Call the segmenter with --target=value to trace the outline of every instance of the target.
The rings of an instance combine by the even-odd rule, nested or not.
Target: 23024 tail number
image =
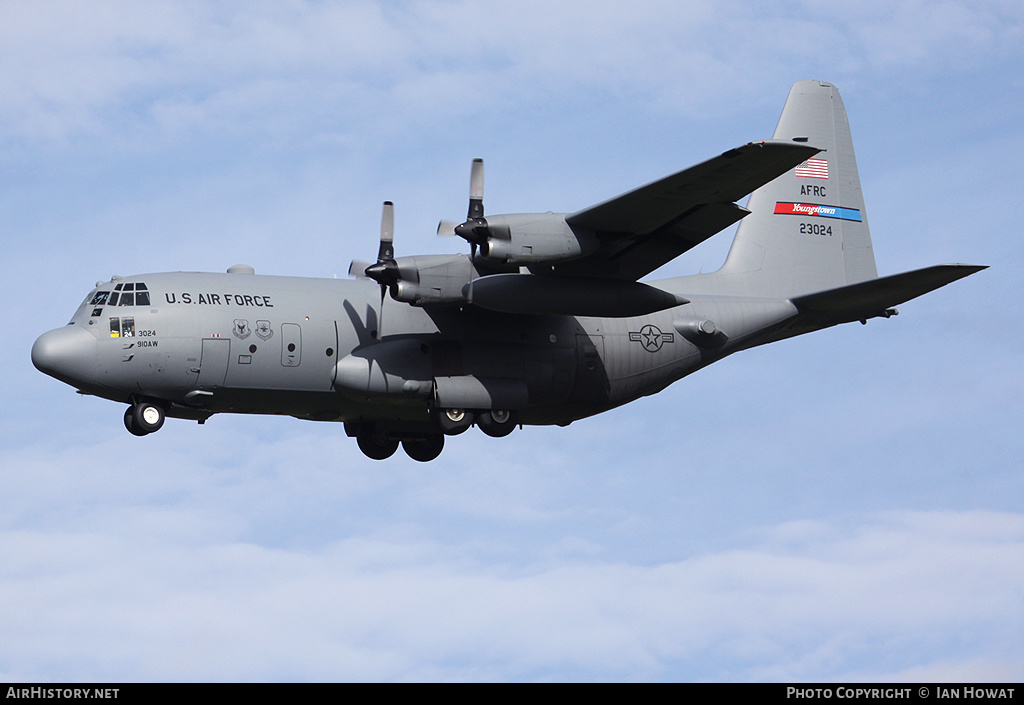
[[[802,234],[806,234],[824,236],[832,236],[832,226],[814,223],[801,223],[799,227],[799,232]]]

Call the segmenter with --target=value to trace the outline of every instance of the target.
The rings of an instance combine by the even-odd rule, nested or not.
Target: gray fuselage
[[[124,277],[98,287],[80,306],[68,327],[44,335],[33,354],[42,368],[84,392],[124,403],[141,396],[171,403],[168,415],[203,420],[214,412],[282,414],[306,419],[380,423],[393,428],[428,426],[427,408],[438,403],[469,408],[515,408],[522,424],[566,424],[652,393],[737,348],[749,335],[796,313],[786,301],[756,303],[728,297],[696,297],[688,304],[637,318],[597,318],[503,314],[470,306],[416,307],[383,297],[374,281],[181,272]],[[143,305],[96,305],[98,293],[145,285],[148,301]],[[76,342],[49,345],[55,352],[48,352],[46,336],[75,336]]]

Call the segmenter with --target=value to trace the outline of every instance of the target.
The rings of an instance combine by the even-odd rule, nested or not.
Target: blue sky
[[[1024,382],[1020,302],[1019,161],[1024,149],[1024,10],[1015,2],[696,2],[105,2],[0,3],[0,218],[9,337],[0,354],[9,377],[0,394],[0,680],[1019,680],[1024,678]],[[339,426],[280,418],[216,417],[204,426],[171,419],[160,433],[139,440],[124,432],[119,405],[83,396],[32,368],[28,352],[39,333],[64,324],[95,281],[111,275],[173,270],[221,271],[242,261],[269,275],[344,276],[350,260],[374,257],[381,200],[395,201],[398,255],[459,250],[460,243],[434,237],[436,222],[463,214],[470,159],[486,158],[488,211],[575,210],[772,132],[790,84],[808,77],[836,83],[849,111],[880,274],[948,262],[990,264],[990,269],[901,307],[899,318],[845,326],[739,354],[634,404],[563,429],[529,428],[497,441],[474,431],[451,440],[440,460],[424,466],[397,455],[385,464],[366,460]],[[718,268],[732,238],[729,230],[664,268],[666,277]]]

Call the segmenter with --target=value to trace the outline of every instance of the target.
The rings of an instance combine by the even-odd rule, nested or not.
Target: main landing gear
[[[363,453],[371,459],[378,460],[383,460],[392,456],[397,450],[399,445],[399,441],[388,436],[382,432],[374,428],[368,428],[358,433],[356,437],[358,446]]]
[[[127,430],[135,436],[144,436],[159,430],[163,425],[165,418],[165,410],[157,404],[149,401],[141,400],[135,402],[125,410],[124,423]]]
[[[420,462],[428,462],[438,457],[443,449],[444,445],[444,437],[441,433],[417,439],[410,439],[402,441],[402,445],[404,450],[409,457]]]
[[[480,429],[486,434],[492,437],[503,437],[508,435],[515,429],[518,424],[518,416],[515,412],[507,410],[488,410],[480,413],[477,417],[476,422]]]
[[[440,433],[431,433],[399,439],[389,435],[373,425],[367,425],[356,431],[355,436],[360,450],[369,458],[375,460],[383,460],[392,456],[401,444],[408,457],[421,462],[428,462],[438,457],[443,449],[444,445],[444,435]]]
[[[431,411],[431,415],[434,423],[440,430],[443,434],[451,436],[459,435],[467,430],[473,424],[474,416],[472,412],[468,410],[459,408],[438,408]]]
[[[436,431],[432,432],[427,428],[421,428],[414,432],[382,428],[373,423],[345,424],[349,436],[354,436],[361,452],[373,460],[385,460],[395,454],[399,445],[413,461],[428,462],[439,456],[444,448],[444,436],[455,436],[466,431],[475,423],[488,436],[498,439],[509,435],[519,423],[519,415],[515,412],[502,409],[450,409],[434,408],[429,413]]]
[[[475,423],[486,434],[493,437],[504,437],[511,433],[518,424],[518,416],[515,412],[507,410],[480,410],[476,411],[457,408],[437,408],[432,411],[432,417],[435,424],[445,435],[454,436],[462,433]]]
[[[519,416],[516,411],[495,409],[483,410],[435,407],[429,412],[434,431],[428,426],[418,426],[409,428],[381,426],[372,422],[346,423],[347,434],[356,438],[360,450],[368,457],[375,460],[384,460],[394,455],[400,445],[409,457],[420,462],[428,462],[438,457],[442,451],[445,443],[445,436],[459,435],[475,424],[486,434],[492,437],[503,437],[509,435],[519,424]]]

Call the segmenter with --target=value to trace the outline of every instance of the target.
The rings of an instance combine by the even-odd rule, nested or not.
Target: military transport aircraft
[[[340,421],[370,459],[389,458],[401,444],[409,457],[426,462],[439,456],[446,438],[474,426],[497,438],[525,425],[565,425],[656,392],[730,353],[839,324],[895,315],[895,306],[985,268],[951,263],[878,278],[846,112],[837,89],[829,83],[803,80],[793,86],[772,140],[748,143],[675,174],[574,213],[483,214],[483,161],[472,162],[468,218],[458,225],[442,222],[438,233],[454,233],[468,241],[470,254],[394,257],[392,203],[385,202],[377,263],[352,263],[353,280],[261,276],[245,265],[232,266],[226,274],[177,272],[112,278],[89,293],[68,325],[42,334],[31,349],[36,368],[86,393],[127,404],[123,423],[137,437],[159,430],[167,416],[204,422],[215,413],[279,414],[320,421]],[[639,279],[742,218],[726,262],[718,271],[641,283]],[[752,193],[746,208],[735,202]]]

